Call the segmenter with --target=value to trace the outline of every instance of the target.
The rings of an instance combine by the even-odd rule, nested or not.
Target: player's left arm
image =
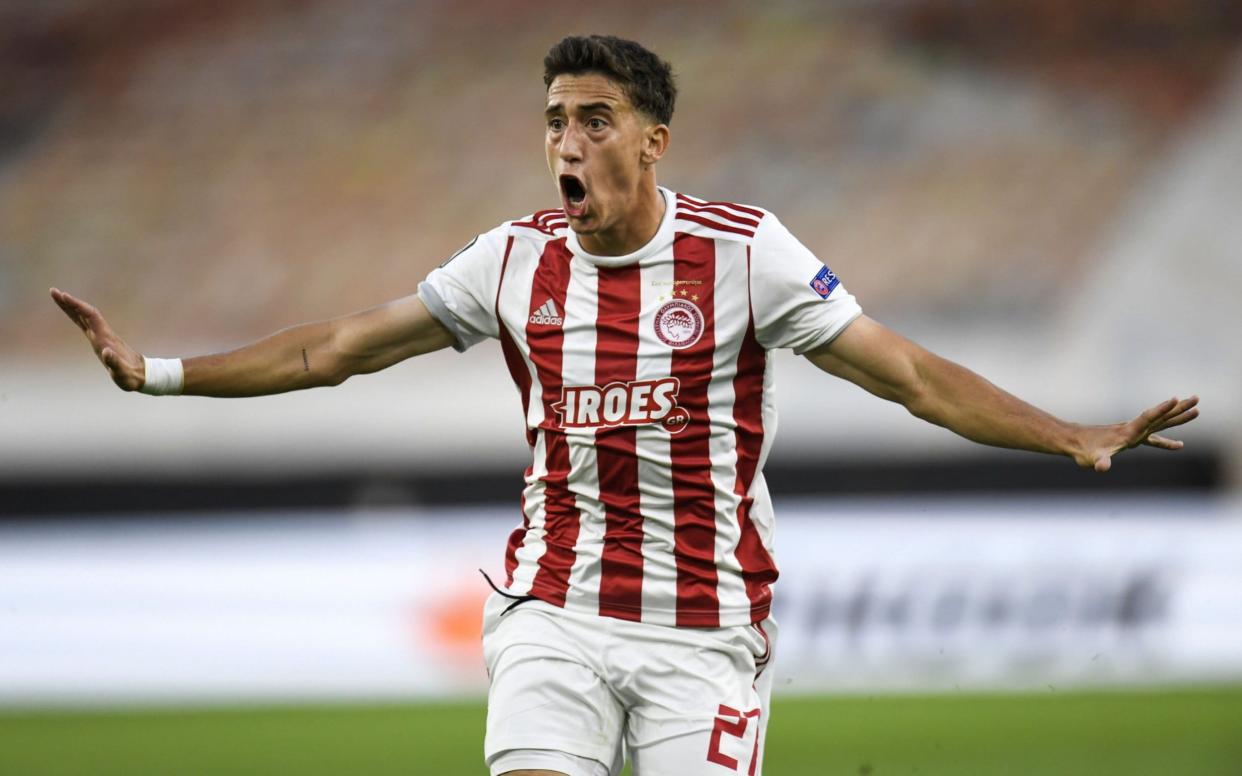
[[[1166,450],[1181,449],[1183,442],[1160,436],[1157,432],[1189,422],[1198,416],[1198,397],[1166,400],[1128,421],[1109,425],[1085,425],[1064,421],[1017,398],[968,369],[932,353],[863,315],[828,343],[805,354],[820,369],[854,383],[875,395],[901,404],[912,414],[981,444],[1070,456],[1079,466],[1107,472],[1114,454],[1144,444]]]

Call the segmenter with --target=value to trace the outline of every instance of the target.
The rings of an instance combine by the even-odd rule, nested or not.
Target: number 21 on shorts
[[[759,749],[759,727],[758,720],[761,710],[757,708],[746,711],[741,711],[722,704],[719,708],[710,739],[706,758],[708,762],[720,765],[737,773],[739,765],[738,759],[722,751],[722,744],[731,751],[737,752],[738,747],[736,743],[731,746],[727,743],[729,738],[744,740],[751,719],[755,719],[754,732],[754,742],[750,755],[750,764],[746,776],[754,776],[757,770]]]

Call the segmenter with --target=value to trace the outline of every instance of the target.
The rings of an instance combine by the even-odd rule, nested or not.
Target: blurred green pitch
[[[1127,775],[1236,776],[1242,773],[1242,692],[1242,688],[1099,694],[976,695],[920,697],[779,698],[775,704],[765,767],[768,776],[859,776],[977,774],[1083,776]],[[481,703],[339,706],[178,711],[0,713],[0,775],[27,776],[46,774],[294,774],[301,776],[336,774],[434,774],[444,776],[485,774],[480,752],[485,711]]]

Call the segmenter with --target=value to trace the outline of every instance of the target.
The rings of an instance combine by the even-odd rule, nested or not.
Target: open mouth
[[[580,217],[585,214],[587,194],[585,184],[578,177],[569,174],[559,175],[559,179],[566,215],[574,217]]]

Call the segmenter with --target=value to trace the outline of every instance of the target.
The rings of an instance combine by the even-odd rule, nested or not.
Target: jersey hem
[[[638,615],[633,618],[619,616],[573,602],[561,602],[546,599],[533,589],[529,594],[541,602],[576,614],[657,625],[665,624],[654,620],[671,621],[675,623],[664,627],[689,628],[725,628],[754,625],[769,617],[771,605],[770,601],[761,604],[723,610],[681,610],[647,607],[636,607],[610,603],[608,608]]]

